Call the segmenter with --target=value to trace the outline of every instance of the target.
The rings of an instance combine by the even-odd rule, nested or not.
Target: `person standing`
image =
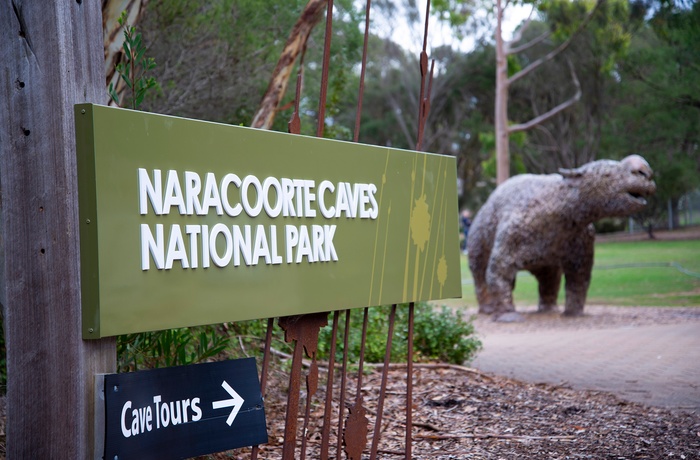
[[[463,246],[462,250],[463,254],[467,254],[467,239],[469,231],[471,224],[471,218],[470,220],[471,215],[469,209],[464,209],[460,216],[460,223],[463,235]]]

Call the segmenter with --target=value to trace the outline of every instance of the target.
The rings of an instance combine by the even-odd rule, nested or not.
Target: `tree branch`
[[[567,59],[573,82],[576,88],[576,92],[574,96],[541,115],[538,116],[525,123],[508,126],[508,132],[510,133],[528,130],[555,116],[579,101],[582,93],[580,83],[578,79],[573,65],[570,60]]]
[[[536,60],[512,76],[508,80],[508,85],[512,84],[516,81],[525,76],[546,62],[552,59],[565,50],[570,45],[574,38],[582,32],[588,24],[600,6],[605,0],[597,0],[595,6],[587,15],[576,30],[570,35],[568,39],[563,42],[555,49],[541,58]]]
[[[518,47],[508,50],[507,53],[509,55],[517,54],[522,52],[538,44],[546,39],[551,36],[551,32],[547,31],[529,42],[522,45]]]
[[[511,39],[510,43],[516,43],[521,40],[524,33],[530,25],[534,11],[535,11],[534,5],[530,12],[523,25],[515,31],[515,36]]]
[[[286,91],[292,70],[297,57],[303,52],[305,45],[312,30],[322,20],[322,14],[326,7],[326,0],[309,0],[292,30],[276,66],[265,94],[258,110],[255,115],[251,126],[256,128],[269,129],[272,125],[278,107]]]

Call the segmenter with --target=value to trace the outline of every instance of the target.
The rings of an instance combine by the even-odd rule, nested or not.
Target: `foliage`
[[[160,64],[156,74],[165,91],[153,100],[147,101],[147,109],[155,112],[238,125],[250,125],[287,39],[307,0],[150,0],[141,24],[151,52]],[[346,98],[347,91],[354,82],[352,68],[360,60],[361,36],[359,27],[360,17],[352,0],[336,0],[334,7],[334,19],[327,115],[327,137],[348,138],[348,127],[333,123],[338,100]],[[315,133],[324,35],[323,21],[313,31],[306,51],[301,101],[302,134]],[[286,95],[275,119],[274,130],[286,131],[293,109],[297,73],[296,68],[292,74]]]
[[[623,218],[612,217],[608,217],[594,223],[596,234],[600,234],[620,232],[625,230],[626,226],[626,220]]]
[[[535,128],[527,132],[527,141],[519,143],[511,141],[513,153],[521,155],[529,173],[555,173],[560,168],[573,168],[596,159],[601,155],[600,147],[602,131],[610,106],[606,104],[608,89],[615,86],[614,63],[627,51],[630,37],[625,25],[628,17],[627,3],[623,1],[605,1],[598,8],[585,29],[580,32],[566,50],[521,81],[516,82],[511,89],[509,111],[514,119],[525,120],[540,116],[547,110],[573,96],[578,91],[572,76],[572,70],[582,93],[579,101],[556,116],[541,123]],[[518,54],[517,58],[525,65],[551,52],[579,26],[581,19],[591,10],[593,2],[586,1],[574,2],[553,0],[542,4],[542,20],[531,23],[524,36],[524,42],[532,40],[544,33],[551,33],[552,38]]]
[[[700,6],[696,3],[690,8],[678,8],[669,3],[664,3],[656,10],[643,13],[652,16],[648,22],[637,23],[628,54],[618,61],[617,83],[609,94],[609,102],[613,108],[609,122],[605,124],[605,148],[621,156],[638,152],[648,160],[655,172],[658,193],[644,214],[635,217],[644,226],[662,218],[670,203],[675,212],[681,196],[700,185],[700,100],[697,96],[700,92],[700,33],[697,26],[700,21]]]
[[[451,363],[461,364],[472,359],[481,346],[480,341],[474,337],[474,329],[472,323],[463,318],[461,312],[454,312],[444,307],[439,311],[427,303],[421,302],[414,305],[414,344],[416,355],[427,360],[438,360]],[[384,362],[391,306],[371,307],[368,311],[368,322],[365,355],[366,362]],[[407,358],[408,316],[408,304],[402,304],[397,306],[392,346],[391,362],[404,362]],[[348,349],[349,361],[354,363],[359,362],[363,316],[363,309],[356,309],[351,312],[351,318]],[[319,356],[327,357],[330,349],[331,325],[323,328],[319,341]],[[341,333],[339,333],[336,359],[341,360],[344,348]],[[345,329],[345,322],[343,317],[339,322],[339,332]]]
[[[129,372],[144,369],[194,364],[206,361],[215,357],[225,351],[230,346],[230,338],[224,326],[204,326],[198,327],[173,329],[151,332],[123,335],[118,337],[117,346],[118,372]]]
[[[136,110],[141,104],[147,92],[157,86],[155,78],[151,76],[146,76],[147,72],[152,71],[156,66],[154,58],[145,56],[146,48],[143,42],[141,33],[137,33],[134,27],[126,24],[127,13],[125,9],[118,20],[120,26],[124,27],[123,60],[116,65],[116,70],[125,84],[129,91],[130,95],[120,102],[117,90],[113,83],[110,83],[108,91],[113,101],[119,106],[124,106]]]
[[[418,304],[425,306],[416,309],[414,340],[415,347],[426,359],[436,359],[442,362],[460,364],[471,361],[481,347],[481,342],[474,337],[474,328],[471,320],[465,322],[461,310],[454,311],[443,305],[438,312],[428,304]]]

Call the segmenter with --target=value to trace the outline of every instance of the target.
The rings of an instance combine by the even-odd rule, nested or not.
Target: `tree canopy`
[[[634,152],[645,156],[657,174],[659,203],[673,202],[700,185],[700,5],[686,1],[616,0],[535,1],[533,15],[518,28],[507,59],[509,142],[512,152],[511,172],[551,173],[602,158],[618,159]],[[161,85],[159,93],[143,102],[152,111],[250,126],[293,27],[309,2],[302,0],[150,0],[139,27],[157,63],[156,78]],[[463,204],[477,209],[495,185],[496,68],[495,3],[433,0],[432,13],[450,25],[458,37],[473,36],[472,49],[447,45],[429,49],[430,59],[436,62],[423,143],[424,150],[457,156]],[[416,147],[420,85],[419,57],[371,26],[359,142],[405,148]],[[364,6],[350,0],[335,0],[325,137],[351,140],[355,122],[364,19]],[[301,98],[299,102],[303,133],[313,134],[318,114],[318,97],[324,27],[313,27],[303,50]],[[286,130],[296,99],[295,85],[300,59],[296,58],[288,86],[279,100],[272,129]],[[422,38],[423,25],[418,22],[421,5],[413,0],[399,2],[375,1],[373,14],[405,14]],[[542,60],[541,65],[521,79],[517,75]]]

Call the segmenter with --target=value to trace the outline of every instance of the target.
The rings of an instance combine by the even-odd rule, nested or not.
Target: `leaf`
[[[114,87],[114,83],[110,83],[108,90],[110,96],[117,106],[119,106],[119,102],[118,95]]]

